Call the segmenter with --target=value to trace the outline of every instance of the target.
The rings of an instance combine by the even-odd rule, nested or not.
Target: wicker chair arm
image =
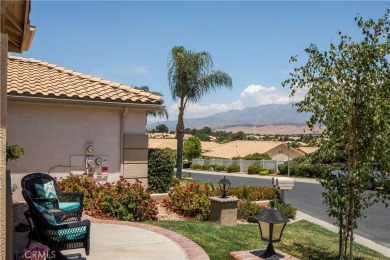
[[[44,204],[49,203],[51,203],[53,208],[58,208],[59,206],[59,202],[57,198],[52,198],[44,199],[37,198],[34,200],[40,204],[46,205]]]
[[[84,194],[80,192],[61,192],[58,196],[60,199],[60,201],[73,201],[82,202],[83,200]]]
[[[82,220],[84,221],[79,221],[64,223],[59,224],[55,225],[49,225],[49,229],[56,230],[68,229],[73,228],[82,227],[86,226],[88,231],[90,226],[90,221],[88,220]]]
[[[81,217],[81,213],[79,209],[75,209],[71,210],[63,210],[56,212],[52,211],[52,212],[58,223],[62,222],[66,222],[79,221]]]

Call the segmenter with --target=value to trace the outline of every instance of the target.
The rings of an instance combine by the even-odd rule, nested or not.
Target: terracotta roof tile
[[[10,56],[8,59],[8,67],[7,90],[8,94],[26,96],[53,97],[57,97],[80,100],[103,100],[109,102],[138,103],[153,104],[163,104],[162,97],[138,90],[131,87],[81,73],[39,60]]]

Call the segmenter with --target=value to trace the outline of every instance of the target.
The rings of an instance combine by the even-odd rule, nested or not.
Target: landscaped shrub
[[[216,168],[219,166],[216,164],[212,164],[208,165],[208,170],[211,171],[216,171]]]
[[[259,174],[262,175],[268,175],[269,173],[269,171],[265,169],[266,170],[262,169],[264,170],[261,170]]]
[[[155,220],[158,213],[155,200],[151,199],[149,191],[144,188],[138,180],[135,184],[131,184],[122,177],[118,181],[111,183],[99,184],[89,178],[85,175],[81,176],[77,175],[72,175],[57,182],[62,190],[72,192],[84,192],[84,208],[87,214],[98,218],[109,219],[114,219],[134,221]]]
[[[274,174],[275,172],[275,170],[273,169],[268,169],[269,174]]]
[[[288,165],[286,164],[280,164],[279,166],[278,164],[278,169],[280,174],[283,175],[287,175],[288,171]]]
[[[217,166],[215,170],[218,172],[226,171],[226,166],[222,165],[218,166]]]
[[[172,150],[166,149],[149,149],[148,156],[148,186],[150,190],[156,193],[163,193],[168,192],[171,183],[174,176],[174,170],[176,163],[175,158],[175,154]]]
[[[263,206],[258,205],[249,200],[242,200],[238,203],[238,207],[237,214],[238,219],[244,219],[249,222],[257,222],[257,220],[253,218],[262,210],[266,208]],[[275,208],[279,209],[284,215],[290,219],[295,219],[297,209],[292,206],[292,205],[275,200]]]
[[[131,184],[122,177],[117,182],[109,183],[100,186],[101,189],[98,192],[97,201],[97,205],[99,205],[99,209],[96,213],[102,213],[102,215],[121,220],[132,221],[156,220],[158,213],[155,200],[151,199],[149,191],[144,189],[140,181],[136,181],[135,183]]]
[[[191,167],[190,168],[194,170],[198,170],[203,168],[202,167],[200,164],[191,164]]]
[[[294,162],[290,162],[290,175],[295,176],[309,177],[318,178],[322,176],[325,171],[326,173],[329,167],[330,166],[326,166],[319,164],[312,164],[306,161],[305,162],[298,164]],[[278,166],[279,172],[283,175],[287,175],[288,173],[288,164],[286,163]]]
[[[227,172],[231,173],[232,172],[240,172],[240,166],[236,164],[232,164],[227,167]]]
[[[239,219],[243,219],[247,221],[252,223],[256,223],[257,221],[254,217],[262,210],[266,207],[262,206],[261,206],[248,200],[241,200],[238,204],[237,214],[237,218]]]
[[[259,174],[262,169],[263,168],[259,165],[255,164],[256,165],[252,165],[248,166],[248,174]]]
[[[291,204],[280,202],[282,201],[276,200],[275,201],[275,208],[277,208],[285,214],[286,216],[287,217],[291,219],[295,219],[297,210],[298,209],[294,208]]]
[[[66,192],[81,192],[84,194],[83,203],[84,209],[87,211],[91,211],[95,207],[96,201],[96,191],[98,187],[97,183],[86,175],[71,175],[65,178],[61,178],[58,182],[60,189]]]
[[[271,200],[277,198],[278,194],[277,190],[276,189],[272,187],[260,186],[232,186],[228,191],[228,195],[231,196],[235,196],[240,199],[251,200],[251,201],[264,200]]]
[[[183,162],[183,169],[190,168],[191,164],[191,162],[186,161],[188,162]]]
[[[208,170],[208,167],[210,166],[206,165],[202,165],[201,168],[203,170]]]
[[[210,202],[209,198],[213,193],[211,187],[207,184],[202,185],[194,181],[186,183],[185,185],[173,184],[168,194],[169,198],[165,203],[169,209],[181,215],[199,220],[208,220],[210,212]]]

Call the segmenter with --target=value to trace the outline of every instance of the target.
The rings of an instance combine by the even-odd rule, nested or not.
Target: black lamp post
[[[227,194],[227,192],[230,187],[231,183],[227,178],[226,180],[226,176],[223,176],[225,177],[218,182],[221,192],[222,190],[222,194],[221,198],[227,198],[226,192]]]
[[[258,222],[260,230],[260,235],[262,240],[268,242],[268,245],[266,249],[260,257],[270,259],[278,259],[280,258],[275,251],[272,243],[280,241],[284,229],[289,220],[282,212],[274,207],[274,201],[271,201],[271,208],[268,208],[261,211],[255,218]]]

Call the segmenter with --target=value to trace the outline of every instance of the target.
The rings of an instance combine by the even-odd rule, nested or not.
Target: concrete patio
[[[209,259],[208,255],[196,243],[181,235],[165,229],[151,225],[132,222],[103,220],[99,220],[91,218],[91,229],[90,240],[91,244],[90,255],[86,256],[84,249],[66,250],[61,252],[70,259],[80,260],[121,259]],[[28,232],[14,232],[14,252],[21,253],[28,242]]]

